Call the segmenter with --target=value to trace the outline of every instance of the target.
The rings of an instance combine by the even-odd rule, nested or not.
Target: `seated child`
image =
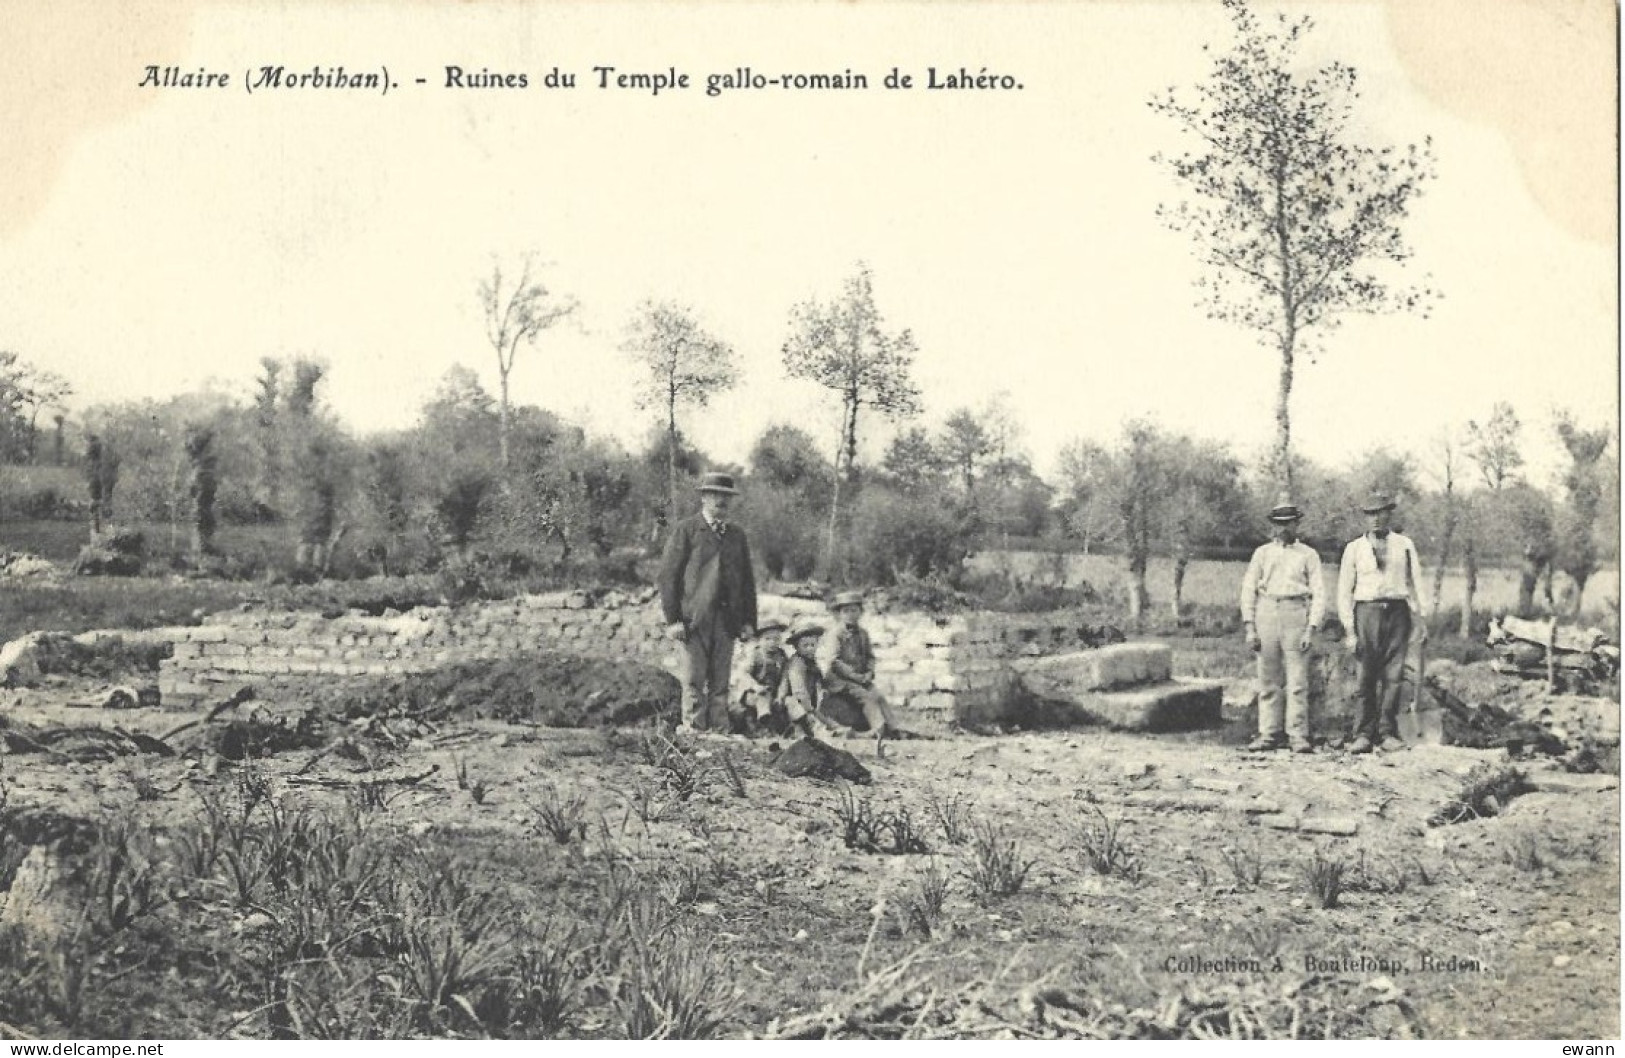
[[[823,625],[810,617],[796,620],[789,634],[789,644],[792,652],[786,669],[782,705],[790,728],[810,737],[850,737],[851,730],[829,720],[821,709],[821,692],[822,678],[816,658],[820,638],[824,633]]]
[[[782,695],[783,681],[788,659],[782,645],[782,637],[787,625],[776,619],[768,619],[758,626],[753,650],[745,674],[744,686],[735,708],[731,710],[731,730],[738,735],[755,731],[783,734],[782,706],[774,710]],[[775,711],[782,715],[775,719]]]
[[[863,597],[861,592],[850,591],[837,594],[830,605],[839,621],[823,638],[817,655],[827,702],[827,715],[849,717],[855,721],[860,712],[867,729],[881,739],[900,737],[900,733],[886,699],[874,688],[875,660],[870,638],[860,623],[863,612]]]

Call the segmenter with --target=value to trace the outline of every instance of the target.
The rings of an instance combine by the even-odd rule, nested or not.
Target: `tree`
[[[1114,471],[1108,479],[1111,501],[1119,520],[1117,531],[1127,557],[1130,577],[1129,606],[1131,618],[1138,628],[1151,601],[1145,579],[1158,532],[1159,510],[1166,495],[1168,477],[1160,430],[1148,423],[1136,420],[1125,427],[1121,451],[1114,458]]]
[[[937,447],[945,463],[956,471],[967,503],[973,503],[976,472],[995,451],[995,443],[981,419],[968,408],[961,408],[952,413],[943,424]]]
[[[1578,612],[1586,584],[1599,565],[1597,533],[1606,486],[1603,477],[1603,464],[1612,436],[1608,428],[1589,430],[1579,426],[1569,412],[1558,412],[1555,430],[1571,462],[1563,475],[1565,502],[1559,510],[1556,525],[1556,554],[1558,565],[1575,581],[1574,610]]]
[[[1493,407],[1490,417],[1482,424],[1470,420],[1467,427],[1466,455],[1477,465],[1485,483],[1493,491],[1498,491],[1513,478],[1524,461],[1517,441],[1521,425],[1511,405],[1500,401]]]
[[[14,351],[0,351],[0,460],[36,462],[38,451],[38,417],[47,408],[60,408],[61,402],[73,392],[70,384],[53,372],[33,366]]]
[[[190,468],[189,490],[192,509],[192,524],[191,547],[195,562],[214,552],[214,535],[217,523],[215,507],[218,485],[219,458],[215,445],[216,435],[214,430],[206,424],[195,423],[188,426],[185,433],[184,445]]]
[[[38,461],[38,417],[46,408],[60,408],[62,401],[73,394],[73,388],[65,379],[51,371],[42,369],[32,369],[17,380],[17,399],[27,410],[26,454],[29,462]]]
[[[1456,485],[1461,453],[1451,432],[1447,429],[1436,442],[1436,466],[1441,485],[1440,499],[1443,510],[1442,528],[1439,534],[1438,553],[1435,559],[1431,612],[1437,613],[1440,606],[1446,569],[1451,560],[1457,532],[1462,522],[1462,499]],[[1476,546],[1464,539],[1465,558],[1468,566],[1467,579],[1471,585],[1463,599],[1464,608],[1470,611],[1473,591],[1476,587]],[[1464,616],[1464,625],[1470,622],[1470,617]]]
[[[87,437],[85,471],[90,501],[91,529],[90,537],[93,544],[100,540],[104,525],[111,516],[113,495],[117,483],[120,460],[117,453],[104,443],[99,435],[92,434]]]
[[[1110,486],[1112,467],[1111,453],[1101,444],[1079,439],[1064,446],[1060,454],[1061,506],[1068,533],[1082,541],[1085,554],[1089,552],[1092,541],[1100,537],[1110,535],[1110,516],[1106,501]]]
[[[1183,584],[1190,561],[1194,558],[1197,546],[1220,534],[1227,525],[1235,523],[1245,506],[1240,480],[1240,464],[1222,445],[1173,436],[1162,443],[1166,482],[1164,497],[1167,513],[1161,520],[1173,563],[1172,613],[1176,621],[1182,617]]]
[[[891,440],[882,459],[881,468],[904,493],[916,492],[937,482],[945,467],[945,459],[938,447],[923,428],[916,425],[903,429]]]
[[[676,501],[678,432],[676,411],[681,404],[704,407],[715,394],[731,387],[738,379],[737,357],[731,346],[703,330],[690,309],[670,303],[644,302],[631,323],[623,347],[645,371],[644,388],[639,399],[640,408],[658,407],[664,410],[667,428],[667,492],[665,516],[668,522],[674,514]]]
[[[1344,314],[1424,310],[1432,292],[1391,286],[1374,266],[1403,263],[1411,256],[1400,231],[1412,203],[1433,174],[1431,144],[1379,148],[1358,141],[1352,107],[1358,96],[1355,70],[1337,61],[1305,73],[1299,66],[1298,50],[1313,21],[1281,18],[1278,30],[1265,30],[1244,0],[1222,0],[1237,33],[1234,47],[1216,57],[1210,77],[1186,94],[1171,89],[1149,102],[1154,111],[1169,118],[1202,144],[1197,153],[1155,156],[1191,195],[1185,201],[1158,209],[1159,215],[1172,230],[1191,238],[1205,271],[1197,284],[1210,317],[1252,329],[1280,359],[1273,467],[1279,486],[1292,493],[1290,398],[1298,356],[1317,354],[1311,335],[1333,331]]]
[[[784,580],[799,579],[811,575],[819,553],[818,519],[832,487],[833,471],[827,459],[818,450],[815,440],[802,429],[786,424],[773,424],[760,435],[749,455],[750,478],[745,497],[751,526],[753,553],[771,577]]]
[[[1549,497],[1524,482],[1508,484],[1487,498],[1494,500],[1491,512],[1499,536],[1510,541],[1520,562],[1520,572],[1517,611],[1518,616],[1530,616],[1534,611],[1534,595],[1541,576],[1550,566],[1556,550],[1553,507]]]
[[[533,343],[539,334],[577,310],[575,298],[552,293],[540,280],[532,280],[533,261],[528,256],[523,262],[518,280],[511,287],[506,286],[502,266],[493,263],[491,277],[480,282],[478,291],[485,317],[487,336],[496,354],[499,372],[499,458],[504,472],[509,466],[510,399],[509,392],[510,377],[518,349],[523,345]]]
[[[887,333],[874,302],[871,270],[861,262],[856,273],[846,281],[841,295],[825,305],[811,300],[793,308],[790,317],[790,335],[783,347],[783,361],[789,377],[808,380],[834,392],[841,401],[841,436],[836,459],[836,476],[831,498],[827,553],[834,560],[840,514],[841,484],[854,484],[858,444],[859,412],[866,406],[895,419],[919,413],[919,394],[910,374],[916,345],[909,330]]]
[[[278,428],[281,399],[280,378],[283,365],[272,357],[261,357],[262,374],[255,380],[257,388],[254,397],[255,422],[260,452],[259,477],[259,503],[263,515],[280,514],[281,500],[281,436]]]
[[[820,493],[827,492],[832,474],[830,466],[818,450],[815,441],[807,432],[796,426],[779,423],[766,428],[753,446],[748,460],[753,479],[779,487]]]

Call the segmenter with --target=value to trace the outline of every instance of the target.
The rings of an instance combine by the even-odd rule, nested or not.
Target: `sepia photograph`
[[[857,0],[511,1],[0,0],[0,723],[0,1037],[9,1053],[160,1055],[176,1041],[493,1040],[1543,1040],[1602,1056],[1621,1038],[1619,8],[1605,0]]]

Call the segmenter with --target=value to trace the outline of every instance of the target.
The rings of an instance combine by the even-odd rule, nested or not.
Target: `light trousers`
[[[1258,716],[1259,734],[1273,739],[1287,734],[1296,739],[1309,738],[1308,677],[1309,652],[1298,648],[1308,627],[1309,599],[1275,599],[1260,597],[1257,602],[1255,628],[1261,644],[1257,660],[1259,691]]]

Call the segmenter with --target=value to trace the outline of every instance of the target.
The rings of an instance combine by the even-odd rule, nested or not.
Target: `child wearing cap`
[[[785,671],[782,704],[790,728],[812,737],[850,737],[852,730],[832,722],[821,710],[822,703],[821,690],[823,679],[816,656],[821,638],[824,634],[824,626],[815,620],[804,618],[797,620],[789,632],[790,657]]]
[[[839,620],[836,626],[822,640],[817,655],[827,699],[847,699],[860,709],[868,729],[878,738],[897,737],[902,734],[883,695],[874,688],[875,658],[870,638],[861,625],[863,598],[861,592],[838,593],[831,602],[831,608]]]
[[[741,693],[731,719],[731,728],[735,734],[749,734],[752,729],[780,734],[786,725],[774,714],[784,712],[780,702],[786,670],[789,660],[783,648],[782,639],[787,625],[776,619],[768,619],[757,628],[757,636],[746,671],[746,685]]]

